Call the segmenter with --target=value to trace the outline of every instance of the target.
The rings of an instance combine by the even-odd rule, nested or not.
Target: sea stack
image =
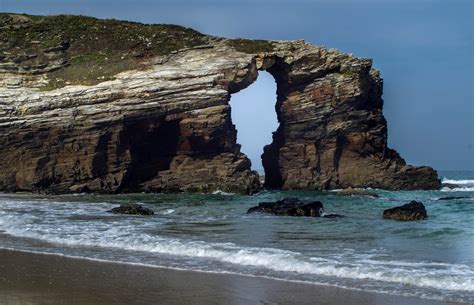
[[[51,193],[91,192],[108,193],[150,191],[159,192],[196,191],[207,192],[218,190],[250,194],[261,188],[258,174],[251,170],[249,161],[236,142],[236,130],[231,120],[229,101],[231,94],[244,89],[256,80],[258,70],[265,70],[272,74],[277,84],[276,110],[279,123],[271,144],[265,147],[262,157],[265,170],[265,186],[269,188],[322,190],[338,188],[433,189],[441,187],[435,171],[429,167],[408,166],[397,152],[387,147],[387,126],[382,110],[382,78],[369,59],[356,57],[302,41],[276,41],[229,39],[207,36],[190,29],[169,25],[149,25],[76,16],[36,16],[1,14],[0,19],[0,148],[0,191],[35,191]]]

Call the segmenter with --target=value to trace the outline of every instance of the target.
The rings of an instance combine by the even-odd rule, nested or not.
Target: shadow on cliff
[[[125,145],[129,146],[130,156],[131,159],[127,173],[123,180],[122,185],[128,189],[120,189],[117,191],[134,191],[140,189],[140,184],[150,180],[157,176],[160,171],[169,170],[171,162],[176,154],[180,137],[180,129],[179,120],[154,122],[146,121],[140,121],[129,124],[125,126],[125,130],[121,133],[121,137]]]

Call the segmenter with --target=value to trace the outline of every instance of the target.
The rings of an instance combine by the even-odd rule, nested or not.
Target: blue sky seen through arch
[[[263,175],[264,173],[261,158],[264,146],[272,142],[272,133],[277,129],[278,125],[277,117],[275,109],[276,99],[276,84],[272,75],[264,71],[260,71],[256,81],[248,87],[236,93],[232,94],[230,100],[232,121],[237,130],[237,141],[241,146],[241,151],[249,157],[252,163],[252,169],[257,171]]]

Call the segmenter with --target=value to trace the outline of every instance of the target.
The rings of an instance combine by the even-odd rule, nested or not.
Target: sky
[[[359,56],[371,58],[384,79],[384,114],[388,122],[389,145],[400,153],[408,163],[418,165],[429,165],[439,170],[474,170],[474,145],[473,14],[473,0],[352,0],[243,0],[193,0],[40,0],[0,0],[0,11],[36,14],[79,14],[105,18],[123,19],[148,23],[170,23],[191,27],[203,33],[228,37],[240,37],[260,39],[303,39],[314,44],[336,49]],[[233,119],[238,131],[238,139],[243,151],[250,156],[254,169],[261,169],[260,156],[264,145],[270,142],[272,129],[276,128],[276,117],[274,113],[275,87],[270,76],[263,72],[252,86],[232,96],[231,101]]]

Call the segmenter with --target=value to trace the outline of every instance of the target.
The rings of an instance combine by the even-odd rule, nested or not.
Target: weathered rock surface
[[[256,213],[254,212],[268,213],[279,216],[302,216],[317,217],[321,217],[323,210],[323,204],[319,201],[302,201],[296,198],[287,198],[274,202],[262,202],[258,204],[258,206],[250,208],[246,213]]]
[[[107,212],[116,214],[120,214],[141,215],[154,215],[154,211],[139,204],[124,204],[117,207],[113,208]]]
[[[58,193],[91,191],[110,193],[140,191],[174,192],[181,191],[222,191],[253,193],[260,188],[259,175],[250,169],[250,162],[236,142],[236,130],[231,121],[229,101],[231,94],[243,89],[256,80],[258,70],[266,70],[274,76],[277,84],[276,110],[280,125],[273,137],[273,143],[265,147],[262,157],[265,170],[265,185],[270,188],[297,189],[324,189],[358,187],[369,187],[387,189],[431,189],[441,187],[436,173],[432,168],[410,166],[393,150],[387,147],[387,130],[382,111],[382,80],[369,59],[358,58],[301,41],[265,41],[231,40],[205,36],[193,39],[191,46],[167,53],[150,53],[162,40],[152,40],[154,29],[149,29],[137,38],[143,47],[138,54],[126,54],[123,58],[144,58],[139,70],[132,70],[97,78],[108,80],[99,83],[87,81],[81,86],[79,77],[70,85],[57,77],[63,69],[72,69],[91,56],[87,51],[77,47],[82,37],[102,30],[95,28],[80,27],[80,23],[68,21],[74,29],[74,39],[69,39],[61,31],[61,40],[35,54],[35,40],[25,44],[25,54],[9,54],[15,49],[4,49],[0,43],[0,96],[0,191],[36,191]],[[33,24],[28,16],[9,18],[1,25],[3,44],[19,29],[39,29],[42,36],[52,29],[42,27],[43,21]],[[97,52],[102,42],[91,37],[86,44]],[[100,57],[98,61],[111,72],[111,65],[106,64],[108,57]],[[115,57],[112,67],[119,66],[121,57]],[[109,26],[108,30],[122,23],[114,21]],[[189,37],[178,31],[183,42]],[[34,61],[33,67],[27,63]]]
[[[427,213],[424,205],[420,202],[415,201],[411,201],[411,202],[404,205],[385,210],[384,209],[383,216],[384,219],[390,219],[402,221],[408,221],[421,220],[427,218]]]

